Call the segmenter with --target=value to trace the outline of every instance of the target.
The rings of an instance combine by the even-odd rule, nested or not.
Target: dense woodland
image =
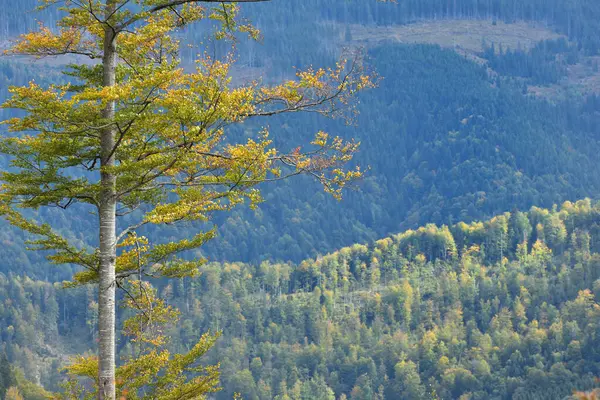
[[[543,42],[530,51],[498,48],[494,43],[486,43],[488,50],[481,55],[489,60],[488,66],[478,65],[451,51],[433,46],[386,44],[368,50],[369,67],[383,78],[379,88],[363,94],[354,127],[308,115],[257,121],[236,128],[240,138],[268,123],[277,145],[284,149],[289,140],[322,129],[347,137],[355,137],[363,144],[355,162],[368,169],[365,179],[339,203],[306,179],[295,179],[276,187],[265,186],[267,200],[257,211],[243,210],[215,219],[219,238],[201,249],[210,259],[236,261],[289,260],[297,262],[341,247],[378,238],[431,222],[440,224],[486,218],[514,207],[521,209],[600,195],[600,180],[595,168],[600,142],[595,129],[600,118],[600,100],[595,94],[576,94],[554,102],[525,95],[527,84],[551,84],[564,77],[566,68],[586,54],[579,39],[570,43],[563,40]],[[264,32],[262,43],[240,42],[240,63],[271,77],[287,76],[297,67],[331,65],[341,50],[334,37],[343,35],[343,28],[335,28],[322,21],[388,24],[382,18],[396,18],[394,23],[403,23],[415,18],[452,17],[446,8],[451,2],[434,2],[428,7],[407,1],[394,4],[347,1],[325,6],[315,1],[290,4],[275,2],[245,6],[245,14]],[[23,84],[33,78],[42,83],[64,78],[48,59],[30,65],[8,59],[0,67],[0,96],[5,96],[8,84]],[[39,267],[44,259],[24,252],[18,233],[10,232],[11,241],[2,251],[23,262],[21,268],[32,276],[57,280],[65,279],[65,274]],[[84,231],[95,228],[93,219],[69,220],[59,212],[43,213],[41,217],[85,241]],[[490,2],[479,2],[477,13],[467,11],[472,5],[456,0],[455,7],[466,7],[456,15],[487,17],[488,9],[516,12],[517,18],[535,18],[511,2],[511,7]],[[200,43],[210,27],[186,31],[187,43]],[[561,1],[534,8],[558,17]],[[577,22],[595,20],[592,5],[584,5],[592,10],[578,15]],[[312,21],[314,30],[293,21]],[[11,22],[31,16],[21,11]],[[39,15],[40,19],[56,19],[46,11]],[[300,18],[312,11],[321,18]],[[219,44],[210,43],[207,48],[219,52]],[[164,231],[164,237],[175,236],[176,232]],[[198,227],[190,226],[181,230],[192,232]],[[498,72],[489,74],[488,67]]]
[[[473,18],[500,19],[509,22],[517,20],[528,20],[544,22],[580,43],[580,47],[590,54],[596,54],[600,49],[600,39],[597,34],[600,22],[600,5],[594,0],[400,0],[395,6],[385,2],[354,0],[339,2],[327,2],[323,0],[307,0],[302,2],[274,1],[269,4],[249,5],[246,9],[250,18],[261,28],[278,30],[282,33],[288,32],[284,37],[271,38],[272,43],[278,41],[280,48],[284,48],[289,41],[276,39],[290,39],[295,42],[304,40],[295,33],[302,32],[304,39],[315,35],[311,30],[303,29],[304,24],[311,24],[326,21],[338,21],[344,23],[379,24],[386,25],[412,22],[422,19],[461,18]],[[2,0],[0,4],[4,17],[0,26],[0,38],[7,39],[16,33],[20,33],[36,28],[35,17],[50,22],[58,19],[58,12],[50,10],[34,15],[30,12],[37,4],[36,0],[21,0],[18,7],[10,0]]]
[[[600,303],[600,204],[585,200],[549,210],[534,207],[528,212],[505,213],[485,222],[447,226],[428,225],[364,245],[356,245],[297,265],[265,262],[256,265],[237,263],[211,264],[203,268],[202,277],[158,284],[160,294],[183,311],[181,323],[169,328],[178,348],[184,349],[197,338],[197,332],[222,330],[224,334],[206,362],[221,362],[223,391],[216,397],[225,399],[240,391],[246,399],[375,399],[379,398],[562,399],[576,389],[592,389],[600,372]],[[0,331],[8,356],[32,378],[43,376],[43,382],[50,387],[60,379],[56,369],[60,354],[85,351],[94,342],[95,307],[90,290],[69,290],[13,273],[0,275]],[[128,343],[118,349],[123,357],[133,351]]]
[[[284,148],[289,139],[321,129],[363,142],[355,162],[370,169],[363,180],[338,203],[306,179],[296,179],[265,190],[266,202],[255,211],[243,210],[214,219],[219,237],[188,257],[203,255],[216,262],[206,265],[200,278],[155,282],[161,295],[183,312],[180,325],[169,328],[176,350],[186,350],[205,330],[224,332],[205,363],[221,362],[223,391],[216,398],[229,399],[238,391],[247,399],[522,399],[563,399],[575,390],[597,387],[600,365],[600,204],[578,198],[600,198],[599,152],[600,95],[573,93],[565,99],[551,101],[527,95],[527,85],[550,85],[563,79],[569,66],[600,51],[600,3],[594,0],[403,0],[393,4],[359,0],[333,1],[277,1],[245,7],[245,13],[265,34],[262,43],[239,43],[239,59],[245,68],[275,78],[293,73],[293,67],[331,65],[340,53],[339,39],[347,23],[378,25],[404,24],[426,19],[479,18],[509,22],[522,19],[541,22],[570,39],[541,42],[531,50],[503,48],[486,42],[482,66],[452,51],[435,46],[386,43],[367,49],[369,66],[382,77],[380,87],[361,95],[355,126],[305,115],[268,120],[276,144]],[[0,243],[0,400],[9,387],[17,386],[26,400],[42,399],[44,394],[32,381],[55,391],[67,356],[93,350],[98,308],[93,288],[63,289],[60,282],[71,277],[71,267],[49,267],[43,253],[26,252],[23,234],[1,223]],[[49,59],[32,64],[22,60],[0,59],[0,100],[6,99],[8,86],[65,79]],[[26,13],[36,2],[1,0],[0,41],[35,27],[35,17],[50,23],[59,17],[55,12]],[[40,210],[36,216],[82,244],[89,244],[86,232],[97,229],[94,217],[69,218],[58,210]],[[165,240],[197,231],[198,226],[189,225],[158,232]],[[233,128],[240,139],[263,125],[261,120]],[[204,38],[203,30],[187,30],[184,40],[193,45]],[[134,354],[124,342],[118,346],[121,356]],[[208,43],[209,49],[220,52],[219,44]]]
[[[354,243],[375,239],[389,234],[428,223],[453,223],[487,217],[514,207],[525,209],[533,205],[550,206],[554,203],[588,196],[595,197],[600,190],[600,178],[596,171],[596,156],[600,150],[600,142],[595,130],[600,118],[600,98],[594,95],[570,98],[557,104],[523,95],[523,69],[508,53],[499,54],[493,59],[508,75],[490,78],[485,68],[469,61],[451,51],[428,45],[405,46],[390,44],[371,50],[370,57],[374,69],[384,78],[380,87],[364,95],[359,106],[361,112],[354,127],[309,116],[273,120],[269,121],[275,140],[284,147],[287,139],[322,128],[359,139],[363,145],[356,162],[368,168],[365,179],[356,185],[357,190],[348,192],[341,203],[330,198],[308,180],[293,179],[275,188],[266,187],[266,201],[255,213],[245,210],[217,219],[219,239],[207,244],[202,252],[214,260],[299,260]],[[18,234],[7,230],[5,234],[11,238],[1,251],[12,259],[22,260],[20,267],[30,275],[55,280],[67,279],[57,271],[39,267],[43,260],[40,255],[25,253]],[[93,218],[69,219],[59,212],[46,212],[42,217],[84,241],[84,231],[95,228]],[[6,81],[25,83],[34,70],[5,63],[2,68]],[[547,61],[548,71],[563,68],[553,58],[537,56]],[[180,228],[194,232],[194,226]]]

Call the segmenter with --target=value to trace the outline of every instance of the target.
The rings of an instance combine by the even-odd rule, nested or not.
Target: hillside
[[[308,182],[296,180],[275,189],[266,188],[268,200],[257,213],[243,211],[226,219],[216,219],[220,237],[203,249],[204,254],[215,260],[299,260],[355,242],[375,239],[389,233],[428,222],[445,223],[466,219],[484,218],[511,207],[524,208],[588,196],[596,197],[600,189],[593,158],[600,146],[593,129],[599,117],[596,96],[577,94],[551,104],[523,96],[524,86],[530,91],[551,91],[550,86],[522,80],[515,68],[504,68],[501,76],[491,75],[482,67],[435,46],[379,42],[372,45],[369,56],[372,68],[385,78],[380,88],[365,95],[359,108],[362,114],[355,127],[304,117],[257,122],[252,130],[268,122],[280,143],[325,128],[332,133],[360,139],[363,144],[357,163],[371,168],[366,180],[341,203],[328,198]],[[342,9],[325,7],[316,0],[284,11],[278,1],[265,5],[270,12],[260,12],[259,4],[246,7],[247,14],[264,33],[264,43],[240,45],[240,61],[249,68],[271,77],[286,76],[297,66],[331,64],[343,44],[341,23],[347,22],[354,43],[361,43],[360,31],[405,29],[401,24],[432,15],[436,5],[418,8],[408,3],[399,5],[346,2]],[[489,24],[491,45],[506,32],[518,26],[519,37],[530,37],[527,48],[542,39],[555,39],[561,36],[548,28],[531,28],[527,23],[508,24],[510,17],[502,18],[504,8],[499,7],[496,15],[479,9],[477,16],[464,9],[428,23],[438,27],[450,24],[456,28],[486,24],[459,18],[501,18],[495,25]],[[21,267],[33,275],[60,280],[68,275],[39,268],[45,261],[23,252],[19,234],[11,233],[5,252],[24,263]],[[60,75],[50,67],[39,69],[39,62],[29,67],[5,64],[3,81],[7,84],[20,84],[34,77],[41,82]],[[23,2],[20,9],[8,7],[16,14],[4,32],[11,36],[31,25],[33,14],[21,11],[34,3]],[[70,221],[58,213],[43,216],[84,240],[80,233],[95,227],[87,221]],[[315,27],[303,35],[295,34],[303,27],[293,22],[309,12],[316,12]],[[564,65],[536,59],[536,70],[544,65],[561,76]],[[187,40],[194,42],[202,39],[203,29],[187,32]],[[45,10],[39,17],[51,22],[57,15]],[[534,150],[540,146],[553,150],[538,155]],[[389,27],[391,16],[399,28]],[[470,55],[486,50],[473,48]],[[461,94],[466,83],[469,94]],[[515,40],[503,43],[508,49]],[[454,176],[460,176],[466,184],[457,181]],[[430,41],[420,35],[418,41]]]
[[[600,119],[600,102],[596,96],[572,98],[556,104],[524,96],[522,84],[516,81],[490,76],[485,68],[451,51],[431,45],[386,44],[370,51],[372,66],[384,79],[381,86],[362,97],[359,107],[361,113],[354,127],[306,116],[268,121],[277,143],[287,150],[286,141],[322,129],[348,137],[355,137],[363,143],[356,162],[370,168],[364,181],[359,183],[357,191],[349,191],[341,203],[327,197],[315,184],[301,180],[292,180],[276,188],[266,187],[266,202],[255,212],[241,211],[224,219],[214,220],[219,226],[219,237],[202,250],[213,260],[299,260],[356,242],[372,240],[390,233],[429,222],[445,223],[482,218],[510,208],[526,209],[534,204],[549,206],[553,203],[588,196],[596,197],[600,191],[600,177],[597,172],[596,156],[600,150],[600,142],[595,129]],[[34,276],[59,280],[67,278],[60,270],[45,268],[43,258],[23,250],[22,235],[7,230],[5,244],[1,251],[5,260],[20,260],[18,268]],[[40,215],[83,241],[85,230],[95,229],[93,219],[71,219],[56,209]],[[4,64],[5,82],[26,82],[35,71]],[[18,266],[12,263],[1,267],[4,272]],[[258,129],[263,122],[257,121],[256,126],[244,129]],[[193,232],[193,226],[179,233]]]
[[[522,21],[507,23],[490,19],[444,19],[440,20],[422,21],[404,25],[394,25],[378,26],[355,24],[337,26],[340,30],[344,29],[348,31],[348,41],[354,41],[372,46],[384,41],[395,41],[407,44],[423,43],[430,44],[437,44],[443,47],[452,48],[474,56],[483,53],[485,43],[494,43],[505,48],[529,50],[541,41],[562,38],[566,38],[543,25]]]
[[[365,245],[357,245],[295,265],[264,262],[260,264],[227,263],[206,265],[200,278],[159,284],[160,293],[184,312],[182,322],[169,331],[181,351],[205,330],[222,330],[224,335],[206,362],[221,362],[223,390],[216,398],[227,399],[237,390],[247,399],[370,399],[385,398],[562,399],[576,389],[592,389],[600,372],[599,338],[600,312],[600,204],[585,200],[549,210],[534,207],[528,212],[505,213],[484,222],[437,227],[431,224]],[[93,344],[94,303],[86,290],[61,290],[55,285],[12,274],[0,276],[0,335],[11,360],[33,378],[38,378],[51,388],[60,379],[55,368],[71,352],[81,352]],[[131,351],[130,345],[120,345],[119,351],[123,356]]]
[[[397,5],[349,1],[335,7],[313,0],[287,8],[279,1],[244,8],[249,18],[264,32],[263,43],[240,43],[240,74],[262,73],[272,79],[291,74],[294,66],[331,65],[347,38],[352,43],[363,43],[361,32],[394,32],[435,27],[457,32],[477,26],[491,40],[484,45],[496,47],[492,58],[479,37],[471,43],[469,59],[418,35],[427,44],[380,41],[368,45],[370,67],[383,78],[380,87],[363,95],[358,108],[361,114],[354,127],[309,116],[259,121],[236,128],[243,137],[245,131],[255,131],[267,123],[283,150],[292,137],[294,142],[321,129],[347,137],[355,137],[363,143],[357,162],[369,169],[365,180],[340,203],[324,195],[318,187],[305,180],[293,180],[280,187],[265,187],[267,201],[255,212],[244,210],[214,220],[220,236],[202,249],[203,255],[218,261],[302,260],[352,243],[367,241],[429,222],[444,223],[485,218],[513,207],[524,210],[535,204],[545,206],[587,196],[599,197],[600,183],[596,160],[600,145],[595,127],[600,121],[600,102],[597,96],[570,84],[569,91],[549,100],[527,96],[530,92],[555,94],[567,75],[577,74],[587,88],[589,77],[584,61],[594,52],[583,49],[592,45],[543,16],[551,7],[562,7],[560,0],[539,7],[540,15],[499,7],[493,11],[470,12],[466,1],[460,11],[439,11],[434,3],[418,7],[410,1]],[[0,271],[21,270],[35,277],[59,281],[68,277],[68,271],[46,268],[42,257],[25,252],[21,234],[4,227],[6,237],[0,254],[13,262],[0,266]],[[61,78],[51,59],[25,64],[8,59],[0,67],[0,98],[4,98],[8,84],[23,84],[33,78],[42,83]],[[88,218],[73,219],[55,210],[38,216],[86,243],[85,232],[96,227]],[[5,33],[10,37],[32,25],[34,14],[22,12],[34,4],[30,0],[8,10]],[[207,30],[200,28],[186,32],[186,41],[198,43]],[[198,228],[191,225],[178,231],[162,231],[161,235],[190,234]],[[587,24],[596,9],[576,17],[577,24]],[[47,10],[38,15],[41,20],[53,21],[58,15]],[[494,42],[510,31],[516,32],[511,40]],[[308,29],[295,21],[308,21],[315,29]],[[529,37],[520,50],[511,47]],[[467,36],[457,33],[455,41]],[[312,13],[318,17],[302,19]],[[564,48],[561,38],[569,40]],[[502,43],[504,52],[497,51]]]
[[[332,66],[349,49],[362,49],[367,72],[377,77],[378,87],[360,93],[353,121],[327,119],[316,113],[288,113],[267,118],[234,119],[224,125],[226,141],[215,150],[250,139],[267,126],[275,148],[294,154],[304,152],[314,134],[320,130],[362,143],[353,163],[365,170],[365,176],[346,190],[341,202],[324,193],[322,186],[305,176],[260,186],[266,201],[253,210],[243,206],[191,222],[140,225],[119,239],[117,278],[106,285],[119,288],[117,312],[117,363],[143,358],[145,343],[127,340],[127,320],[139,305],[128,290],[136,291],[159,321],[142,311],[128,323],[158,349],[186,353],[204,332],[222,332],[217,344],[201,359],[207,364],[220,364],[222,390],[209,400],[232,399],[239,393],[249,400],[360,400],[407,399],[509,400],[569,399],[575,390],[591,390],[600,386],[600,40],[600,3],[596,0],[342,0],[275,0],[241,5],[243,14],[265,35],[259,40],[213,41],[213,20],[181,29],[181,66],[192,69],[198,51],[220,60],[234,46],[233,86],[253,80],[266,85],[293,77],[297,68]],[[0,400],[17,385],[25,400],[41,400],[65,382],[65,367],[74,355],[96,355],[101,336],[97,284],[67,289],[63,283],[79,270],[71,265],[49,266],[46,242],[32,243],[43,251],[29,252],[30,238],[0,219]],[[26,210],[26,216],[49,224],[73,243],[60,260],[80,261],[85,248],[96,248],[98,225],[95,206],[76,201],[67,206]],[[61,71],[73,58],[0,58],[0,104],[9,96],[8,87],[33,81],[42,86],[74,79]],[[0,1],[0,51],[18,34],[61,18],[56,6],[30,13],[37,0]],[[218,236],[196,250],[179,252],[183,260],[207,257],[197,277],[158,279],[155,271],[179,272],[168,264],[164,251],[187,249],[170,243],[176,239],[188,239],[214,225]],[[159,124],[143,125],[140,158],[123,149],[134,165],[161,153],[150,152]],[[143,285],[123,282],[138,276],[151,280],[167,308],[153,306]],[[88,169],[76,172],[69,154],[63,161],[65,174],[87,177],[100,172],[95,154]],[[118,232],[144,212],[135,199],[116,225]],[[189,104],[191,127],[204,118],[204,94]],[[100,261],[93,249],[83,256],[91,280]],[[171,316],[169,306],[181,310],[180,322],[159,326]],[[187,218],[193,208],[177,207],[173,221]],[[216,162],[203,171],[210,180],[224,165]],[[146,258],[145,235],[160,246]],[[168,124],[176,141],[181,139],[177,119]],[[0,108],[0,121],[18,115],[14,110]],[[202,158],[215,156],[203,151],[189,166],[203,166]],[[36,171],[49,160],[33,157],[30,164]],[[116,123],[121,135],[116,145],[132,142]],[[64,135],[66,148],[83,143]],[[253,156],[241,171],[244,176],[257,161]],[[6,156],[0,156],[0,169],[12,168]],[[31,184],[36,205],[39,180]],[[124,389],[120,395],[136,397],[135,390]],[[0,135],[14,135],[1,123]],[[163,351],[152,363],[169,358]],[[162,346],[162,332],[171,344]],[[178,379],[162,379],[177,386]],[[153,6],[164,0],[146,0]],[[129,174],[135,183],[141,174]],[[136,8],[132,0],[122,6]]]

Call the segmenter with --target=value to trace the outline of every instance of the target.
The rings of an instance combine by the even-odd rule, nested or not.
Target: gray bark
[[[101,189],[99,213],[100,231],[99,244],[100,252],[98,318],[99,357],[98,400],[115,400],[115,337],[116,333],[115,318],[115,274],[116,252],[116,176],[103,168],[101,174]],[[106,26],[104,38],[103,73],[103,87],[115,86],[117,57],[116,46],[116,35],[112,28]],[[111,124],[101,132],[101,167],[110,167],[115,165],[114,151],[116,131],[114,125]],[[111,102],[103,109],[102,116],[108,123],[114,119],[116,106],[115,102]],[[106,15],[110,15],[114,9],[114,0],[107,0]]]

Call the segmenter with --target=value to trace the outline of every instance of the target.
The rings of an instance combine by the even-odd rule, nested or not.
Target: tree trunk
[[[115,337],[116,333],[115,318],[115,279],[116,245],[116,177],[114,173],[104,168],[114,166],[114,151],[116,131],[114,125],[110,125],[101,132],[101,188],[99,216],[100,226],[100,236],[99,241],[100,255],[98,313],[99,357],[99,378],[98,400],[115,400]],[[115,86],[116,79],[115,75],[117,58],[115,33],[108,25],[105,29],[104,41],[103,70],[103,87]],[[102,112],[102,116],[107,124],[114,119],[116,106],[116,102],[109,102]],[[107,7],[106,11],[107,19],[114,9],[114,0],[107,0]]]

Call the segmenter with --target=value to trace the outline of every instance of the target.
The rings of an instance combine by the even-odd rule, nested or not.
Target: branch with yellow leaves
[[[177,322],[179,317],[179,311],[157,296],[157,291],[149,283],[134,280],[126,282],[123,286],[129,294],[122,303],[123,307],[134,313],[123,322],[123,332],[137,349],[136,356],[126,359],[116,370],[116,378],[118,398],[133,398],[147,400],[189,400],[201,398],[206,394],[219,391],[219,366],[203,366],[199,361],[218,339],[219,333],[214,334],[206,333],[200,337],[194,346],[183,354],[172,355],[168,349],[169,337],[165,332],[168,326]],[[68,382],[63,385],[65,390],[55,398],[62,400],[71,400],[94,397],[98,389],[98,362],[95,356],[73,358],[68,366],[64,369],[69,378]],[[81,381],[91,381],[91,386]]]

